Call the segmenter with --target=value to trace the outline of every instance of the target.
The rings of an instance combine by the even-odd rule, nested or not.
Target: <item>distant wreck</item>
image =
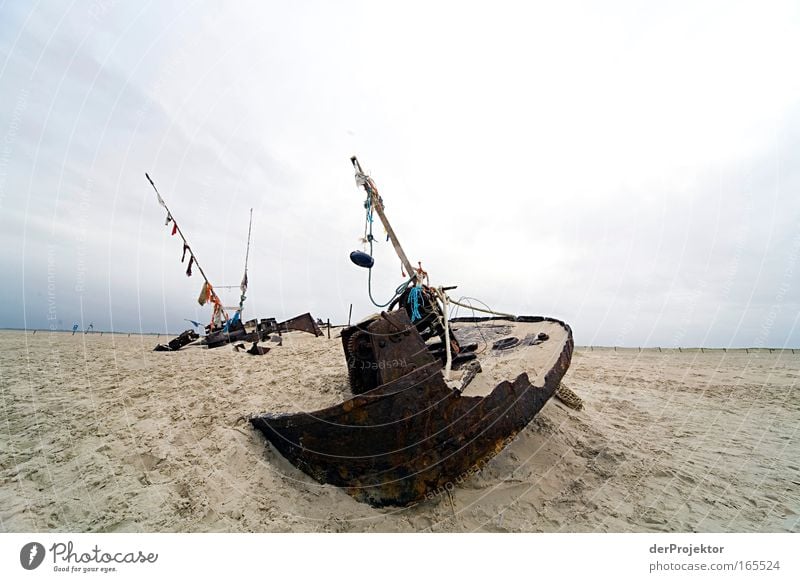
[[[353,157],[357,183],[367,191],[365,242],[369,243],[370,253],[355,251],[350,257],[357,265],[372,269],[372,211],[377,212],[409,278],[381,312],[343,330],[341,336],[353,397],[335,406],[311,412],[254,415],[250,421],[287,460],[319,482],[339,486],[356,499],[377,506],[404,506],[431,498],[449,490],[480,469],[518,434],[554,395],[570,364],[574,346],[571,328],[557,319],[535,316],[515,316],[478,308],[452,299],[445,293],[455,287],[431,287],[421,265],[412,267],[384,213],[383,202],[371,178],[366,175]],[[450,304],[489,313],[488,317],[448,318]]]
[[[250,212],[250,218],[243,278],[239,286],[240,296],[238,306],[226,308],[200,265],[194,252],[150,176],[144,174],[156,193],[159,204],[167,211],[165,226],[171,226],[171,236],[178,235],[183,243],[181,264],[188,260],[186,275],[191,278],[195,267],[204,280],[197,302],[202,306],[209,304],[213,307],[210,323],[204,326],[205,335],[201,336],[192,329],[186,330],[166,344],[158,344],[153,351],[177,351],[188,346],[204,346],[211,349],[237,342],[253,342],[253,347],[247,352],[260,355],[267,352],[267,348],[257,349],[257,343],[269,340],[272,334],[280,334],[291,331],[301,331],[322,337],[322,331],[309,312],[281,322],[273,318],[252,319],[247,321],[241,321],[248,284],[248,265],[252,224],[252,208]],[[196,326],[201,325],[196,322],[191,322]],[[233,315],[229,316],[231,310]]]

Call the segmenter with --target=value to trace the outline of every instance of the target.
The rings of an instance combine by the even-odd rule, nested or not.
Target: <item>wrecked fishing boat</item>
[[[225,325],[220,329],[212,330],[207,327],[207,333],[202,343],[210,349],[237,342],[256,342],[269,340],[272,334],[281,334],[292,331],[302,331],[319,337],[323,335],[321,329],[310,313],[306,313],[278,323],[275,318],[261,319],[260,321],[255,319],[244,322],[239,320],[233,321],[226,329]]]
[[[485,465],[496,454],[527,425],[553,395],[570,364],[573,346],[570,328],[562,322],[542,317],[468,318],[453,320],[455,336],[467,342],[469,337],[486,338],[482,351],[466,345],[463,356],[453,367],[458,385],[445,381],[443,360],[431,345],[426,344],[404,310],[383,313],[342,333],[352,341],[346,348],[353,392],[364,391],[336,406],[314,412],[253,417],[251,421],[286,459],[321,483],[337,485],[358,500],[376,506],[405,505],[434,497],[458,484]],[[536,343],[541,334],[549,339]]]
[[[255,350],[257,342],[269,340],[273,333],[280,334],[290,331],[301,331],[322,337],[322,331],[309,312],[279,323],[275,318],[266,318],[243,321],[242,316],[248,285],[248,266],[252,224],[252,207],[250,211],[250,217],[243,277],[240,284],[235,286],[214,287],[200,265],[196,256],[184,234],[148,173],[144,174],[155,192],[159,203],[167,212],[165,226],[171,226],[171,236],[178,235],[183,243],[181,264],[188,258],[187,277],[191,277],[195,267],[204,281],[197,301],[200,306],[212,305],[211,321],[204,328],[206,333],[202,338],[193,330],[187,330],[166,344],[158,344],[153,351],[176,351],[191,345],[200,345],[211,349],[237,342],[254,342],[253,353],[267,353],[263,350]],[[216,291],[217,288],[240,289],[239,305],[231,307],[225,307]],[[196,322],[188,320],[197,328],[201,325]],[[232,311],[233,316],[227,315]]]
[[[200,336],[195,331],[190,329],[183,332],[170,341],[166,344],[158,344],[153,351],[177,351],[186,346],[200,339]]]
[[[406,506],[447,492],[486,464],[525,427],[555,393],[570,364],[574,348],[570,326],[553,318],[500,314],[451,299],[446,292],[455,287],[431,287],[421,266],[412,267],[386,217],[378,190],[353,157],[357,183],[367,191],[367,241],[372,251],[371,211],[377,212],[410,279],[400,287],[387,309],[343,330],[341,336],[353,398],[323,410],[290,414],[262,414],[249,420],[287,460],[319,482],[339,486],[356,499],[374,506]],[[452,304],[490,313],[488,317],[449,318],[448,309]],[[355,251],[351,257],[360,267],[373,268],[372,255]]]

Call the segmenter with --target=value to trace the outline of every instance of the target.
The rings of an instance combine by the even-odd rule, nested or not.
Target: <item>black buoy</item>
[[[372,268],[374,264],[374,258],[368,254],[361,251],[354,251],[350,253],[350,258],[352,262],[358,266],[366,268]]]

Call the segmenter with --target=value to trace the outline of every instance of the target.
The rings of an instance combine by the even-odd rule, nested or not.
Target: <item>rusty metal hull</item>
[[[297,331],[301,331],[312,334],[318,337],[323,335],[322,331],[310,313],[306,313],[277,324],[279,332]]]
[[[209,332],[202,343],[211,349],[237,342],[251,342],[266,341],[271,333],[281,333],[293,331],[303,331],[314,335],[318,337],[324,335],[310,313],[306,313],[279,323],[273,318],[259,320],[252,320],[245,323],[238,322],[227,331],[219,330]]]
[[[479,469],[510,442],[533,418],[553,395],[571,362],[573,343],[570,326],[548,318],[565,329],[563,344],[549,369],[540,371],[534,386],[525,372],[499,383],[486,396],[466,396],[444,383],[439,360],[416,367],[406,374],[335,406],[315,412],[252,417],[251,422],[284,457],[319,482],[341,487],[358,500],[376,506],[405,506],[437,495],[451,488]],[[498,318],[469,318],[461,321],[498,321]]]

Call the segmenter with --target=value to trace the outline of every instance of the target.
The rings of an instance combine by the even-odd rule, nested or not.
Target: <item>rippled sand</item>
[[[188,349],[174,354],[150,351],[164,337],[0,331],[0,531],[454,531],[800,531],[800,390],[800,351],[684,351],[577,349],[565,382],[585,400],[585,410],[576,412],[553,400],[507,449],[449,494],[410,508],[377,510],[357,502],[340,490],[314,482],[274,452],[243,418],[251,413],[315,409],[337,403],[349,394],[340,341],[294,333],[286,335],[283,344],[260,358],[222,348],[216,350]]]

